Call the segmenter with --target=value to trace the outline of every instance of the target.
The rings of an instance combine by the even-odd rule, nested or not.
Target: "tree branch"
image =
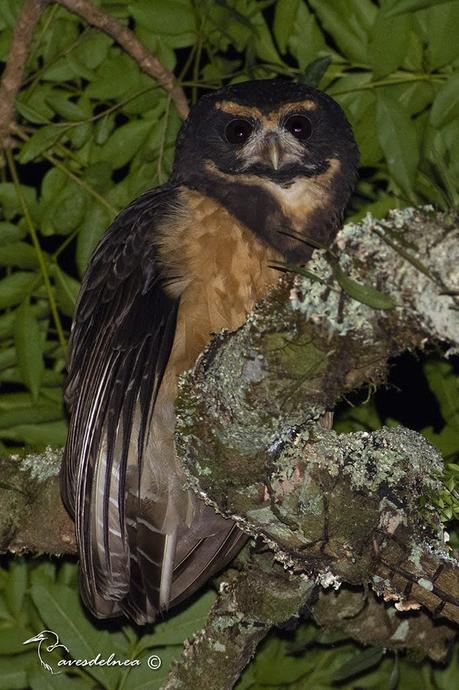
[[[35,28],[43,12],[51,2],[59,4],[78,15],[91,25],[103,31],[114,39],[137,63],[140,69],[155,80],[169,94],[181,118],[185,119],[190,111],[183,88],[176,83],[174,74],[165,68],[157,58],[151,54],[129,29],[110,16],[94,6],[89,0],[24,0],[13,34],[12,42],[0,84],[0,149],[9,148],[13,142],[11,135],[15,130],[15,101],[21,87],[28,57]]]
[[[42,0],[25,0],[21,9],[13,34],[8,58],[0,81],[0,149],[9,148],[13,142],[11,135],[14,131],[15,105],[15,100],[22,83],[34,30],[42,13],[48,4]]]
[[[24,456],[15,455],[0,459],[0,494],[1,498],[0,523],[0,553],[8,552],[20,555],[27,552],[53,554],[76,553],[76,546],[74,525],[67,513],[61,501],[59,489],[58,477],[63,451],[48,449],[43,452]]]
[[[163,89],[170,94],[179,115],[183,120],[187,117],[189,110],[188,102],[182,87],[176,84],[175,75],[164,67],[158,59],[150,53],[129,29],[107,14],[97,8],[88,0],[52,0],[65,7],[70,11],[77,14],[91,25],[101,30],[110,36],[135,60],[142,71],[156,80]]]
[[[298,619],[299,613],[307,603],[314,590],[314,582],[305,578],[300,580],[288,573],[265,552],[254,555],[240,573],[232,572],[220,588],[220,595],[209,614],[205,627],[185,644],[182,661],[173,667],[164,690],[177,690],[201,688],[204,677],[207,690],[230,690],[237,681],[245,667],[255,653],[256,647],[274,625],[278,625],[293,617]]]
[[[449,342],[453,353],[459,344],[459,231],[456,217],[411,209],[394,213],[385,221],[367,220],[358,225],[348,225],[341,231],[331,251],[317,250],[306,268],[317,277],[288,276],[257,307],[239,332],[219,334],[192,371],[183,376],[178,404],[177,446],[191,486],[207,502],[267,545],[281,567],[267,568],[255,553],[241,576],[231,576],[204,630],[185,649],[184,658],[171,674],[168,687],[199,687],[192,678],[209,677],[209,664],[220,669],[217,687],[231,687],[235,677],[229,669],[240,672],[269,628],[293,614],[274,619],[257,607],[257,625],[234,626],[234,611],[245,612],[243,591],[256,591],[257,582],[286,569],[288,579],[277,587],[262,586],[267,607],[273,591],[279,600],[293,587],[305,587],[302,603],[308,600],[310,583],[340,589],[346,582],[357,588],[358,600],[353,600],[354,614],[345,618],[350,606],[345,588],[335,594],[323,594],[311,608],[320,623],[345,630],[353,637],[390,648],[413,646],[436,659],[443,659],[452,633],[445,621],[459,622],[459,566],[445,547],[443,527],[428,498],[440,489],[443,464],[438,452],[417,433],[398,427],[370,433],[337,434],[319,422],[343,394],[363,385],[375,385],[384,381],[388,359],[406,349],[418,348],[440,340]],[[37,515],[37,474],[40,457],[26,458],[29,475],[25,496],[2,484],[0,491],[14,501],[8,509],[0,549],[17,551],[44,544],[40,530],[48,531],[64,514],[55,492],[46,521],[26,519],[26,530],[21,523],[21,500],[27,501],[28,515]],[[392,309],[376,309],[359,302],[341,289],[340,284],[363,301],[394,301]],[[326,618],[322,597],[333,598],[333,612]],[[22,488],[15,465],[7,482]],[[435,643],[426,649],[421,632],[435,635]],[[382,624],[372,636],[367,633],[369,619]],[[362,284],[377,286],[387,297],[377,296]],[[64,550],[59,537],[49,551]],[[380,598],[365,595],[368,584]],[[388,606],[393,614],[383,626]],[[56,453],[53,466],[55,472],[60,460]],[[233,621],[225,632],[224,620]],[[421,510],[421,497],[428,502]]]

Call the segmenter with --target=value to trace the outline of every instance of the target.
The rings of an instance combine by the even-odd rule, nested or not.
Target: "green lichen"
[[[418,584],[425,589],[430,592],[433,591],[433,584],[431,581],[424,578],[419,578],[418,580]]]
[[[401,642],[405,641],[406,638],[410,631],[410,625],[408,620],[403,620],[398,626],[392,635],[390,639],[393,641],[397,641]]]
[[[31,478],[39,482],[43,482],[59,474],[62,461],[62,450],[47,446],[43,452],[28,454],[21,458],[19,466],[20,470],[30,472]],[[16,458],[13,455],[11,459]]]

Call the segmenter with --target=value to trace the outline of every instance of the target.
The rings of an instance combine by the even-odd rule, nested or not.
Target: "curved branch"
[[[142,71],[154,79],[169,94],[181,118],[185,120],[190,109],[183,88],[176,83],[174,74],[165,68],[159,60],[149,52],[130,30],[115,19],[96,7],[88,0],[24,0],[13,34],[12,42],[0,84],[0,150],[9,147],[14,143],[11,137],[15,129],[15,100],[20,90],[35,28],[43,12],[50,3],[54,2],[77,14],[91,25],[103,31],[114,39],[137,63]]]
[[[25,0],[20,12],[14,29],[8,58],[0,81],[0,149],[9,148],[13,142],[11,135],[14,131],[15,99],[21,87],[34,30],[48,3],[43,0]]]
[[[237,332],[219,334],[193,370],[183,377],[178,405],[177,447],[192,486],[202,498],[254,536],[262,538],[296,587],[312,582],[325,588],[349,583],[362,589],[369,584],[380,597],[368,610],[373,620],[384,620],[384,604],[396,607],[402,628],[390,627],[370,640],[385,647],[414,646],[437,659],[443,658],[451,636],[449,626],[432,622],[435,617],[459,622],[459,566],[445,546],[443,528],[433,508],[420,508],[420,499],[438,491],[443,464],[437,452],[417,433],[401,428],[339,435],[319,423],[342,395],[364,384],[383,382],[388,359],[401,351],[441,340],[459,346],[459,250],[457,218],[410,209],[392,214],[387,221],[370,220],[343,228],[331,253],[316,251],[307,267],[317,277],[284,278]],[[230,684],[250,658],[256,645],[276,621],[259,608],[255,625],[224,625],[236,611],[244,612],[241,595],[280,570],[254,556],[244,572],[220,598],[204,632],[186,646],[183,661],[173,670],[168,687],[201,687],[192,679],[208,673],[210,660]],[[58,500],[55,475],[61,456],[57,452],[44,479],[41,456],[30,457],[15,465],[5,461],[9,474],[0,491],[8,500],[6,513],[0,513],[0,549],[19,551],[37,547],[58,553],[65,549],[53,526],[61,529],[63,510]],[[393,309],[375,309],[353,299],[339,288],[340,283],[363,300],[375,302],[374,292],[342,278],[343,271],[354,281],[378,287],[394,301]],[[366,617],[357,614],[345,629],[354,637],[364,634]],[[267,607],[273,590],[279,600],[290,591],[288,581],[278,587],[262,587]],[[421,636],[435,628],[436,650],[427,650]],[[48,482],[51,499],[41,503],[42,481]],[[318,621],[324,620],[324,610],[319,604],[311,606]],[[23,462],[26,468],[24,491],[17,475]],[[343,627],[339,602],[335,606],[337,627]],[[419,635],[411,621],[413,608],[421,626]],[[75,549],[70,536],[65,548]],[[340,589],[337,601],[345,600]]]
[[[206,690],[231,690],[247,664],[255,654],[256,647],[274,625],[279,625],[293,617],[298,619],[299,613],[307,604],[314,590],[314,583],[306,578],[300,580],[288,573],[267,554],[254,554],[240,573],[231,573],[220,586],[220,595],[209,614],[205,627],[186,643],[181,661],[174,666],[162,690],[173,690],[202,688],[204,677]]]
[[[377,432],[339,435],[320,426],[319,419],[343,394],[363,384],[382,382],[388,359],[405,349],[419,347],[440,338],[459,345],[459,313],[455,296],[459,282],[459,248],[457,219],[411,209],[393,214],[389,221],[366,221],[359,226],[346,226],[338,237],[333,253],[353,280],[379,286],[395,301],[391,310],[372,309],[339,290],[335,276],[355,293],[355,285],[343,280],[336,266],[325,260],[324,251],[316,252],[307,266],[320,280],[305,278],[283,280],[236,333],[222,334],[211,346],[193,371],[184,376],[178,403],[177,446],[192,487],[201,497],[252,535],[261,535],[287,566],[316,577],[319,582],[371,583],[375,590],[392,599],[427,608],[459,623],[459,588],[456,562],[451,560],[444,546],[440,522],[419,512],[419,499],[438,490],[443,463],[437,452],[421,436],[406,429],[384,429]],[[374,297],[369,289],[357,290],[362,298]],[[405,250],[416,245],[417,253]]]
[[[91,25],[101,30],[113,38],[137,63],[142,71],[156,80],[165,91],[169,93],[179,115],[183,120],[187,117],[189,110],[188,102],[182,87],[176,84],[174,74],[165,68],[158,59],[150,53],[129,29],[107,14],[97,8],[88,0],[52,0],[65,7],[70,11],[77,14]]]

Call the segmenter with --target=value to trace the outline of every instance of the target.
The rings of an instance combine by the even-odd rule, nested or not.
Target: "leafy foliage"
[[[111,39],[59,6],[50,4],[36,29],[27,73],[17,104],[18,118],[17,145],[0,171],[0,454],[15,446],[63,445],[66,433],[62,388],[70,321],[83,272],[96,243],[116,212],[146,188],[163,183],[170,172],[180,120],[170,99]],[[99,7],[133,27],[137,36],[178,78],[192,101],[207,91],[232,81],[285,75],[326,90],[341,103],[353,125],[361,151],[362,175],[348,215],[356,221],[369,212],[382,217],[391,208],[428,202],[442,209],[457,204],[459,169],[459,43],[459,3],[450,0],[258,0],[93,0]],[[194,607],[159,625],[143,639],[129,626],[110,632],[87,621],[75,595],[75,566],[17,562],[0,571],[0,688],[97,687],[154,687],[159,678],[149,669],[130,670],[126,676],[113,670],[71,672],[57,680],[38,669],[36,653],[21,643],[47,626],[56,630],[74,654],[116,649],[123,655],[144,655],[158,644],[165,645],[161,674],[185,637],[200,623],[186,619]],[[295,652],[283,636],[270,636],[238,687],[331,687],[360,688],[456,688],[459,675],[457,653],[446,670],[418,667],[373,652],[366,654],[349,643],[331,639],[310,624],[299,627],[294,639],[304,641]],[[459,395],[452,365],[434,358],[424,362],[424,377],[437,401],[440,419],[421,430],[440,449],[448,462],[445,491],[436,504],[446,520],[458,516]],[[343,411],[338,428],[346,431],[396,422],[373,401]],[[0,60],[5,60],[20,5],[16,0],[2,0],[0,7]],[[209,604],[209,594],[195,604],[198,619]],[[341,278],[349,292],[358,289]]]
[[[32,562],[28,566],[24,560],[15,560],[0,572],[0,689],[29,688],[33,690],[68,687],[72,690],[95,688],[109,690],[159,688],[164,681],[174,658],[178,657],[184,640],[202,626],[215,596],[210,590],[193,604],[164,623],[159,623],[149,635],[128,626],[111,626],[110,630],[89,620],[83,610],[77,592],[76,566],[72,563]],[[42,660],[53,670],[52,674],[41,668],[37,651],[38,642],[28,641],[40,632],[52,630],[69,650],[68,656],[61,647],[53,651],[42,647]],[[99,653],[101,659],[109,659],[112,653],[118,661],[139,660],[141,664],[133,666],[58,666],[61,659],[93,660]],[[161,666],[156,670],[149,667],[147,662],[153,651],[161,660]],[[71,669],[63,677],[62,668]],[[53,636],[47,645],[56,641]]]

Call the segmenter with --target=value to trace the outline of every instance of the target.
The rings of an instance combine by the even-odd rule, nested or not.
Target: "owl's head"
[[[334,160],[348,179],[354,179],[358,161],[358,149],[349,124],[341,108],[332,98],[313,88],[289,81],[274,79],[245,82],[228,86],[203,97],[193,108],[178,137],[173,178],[185,182],[197,173],[212,169],[230,176],[256,176],[287,187],[300,177],[313,177],[323,174]]]

